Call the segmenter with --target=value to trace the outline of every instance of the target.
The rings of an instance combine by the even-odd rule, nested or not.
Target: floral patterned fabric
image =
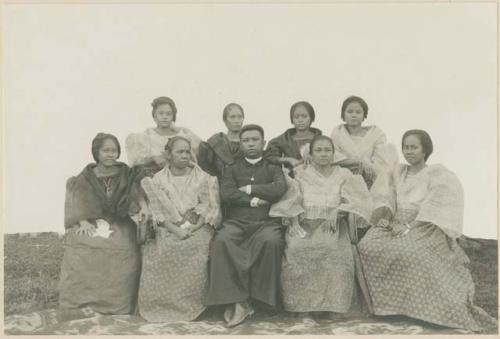
[[[433,165],[422,170],[417,174],[410,177],[406,175],[406,166],[400,167],[394,180],[380,179],[385,181],[387,192],[383,192],[379,183],[375,183],[373,188],[377,191],[376,199],[378,206],[390,208],[395,214],[392,223],[407,223],[416,220],[428,222],[422,226],[411,228],[408,234],[395,236],[388,229],[376,227],[369,230],[358,246],[368,287],[376,315],[404,315],[444,326],[467,329],[477,331],[496,326],[496,321],[480,308],[473,304],[474,286],[468,266],[469,260],[454,238],[462,225],[450,226],[449,221],[461,222],[461,215],[453,217],[452,212],[461,213],[456,207],[463,206],[460,186],[452,188],[459,184],[444,166]],[[455,196],[442,195],[441,201],[435,201],[435,190],[442,192],[454,192]],[[429,220],[429,212],[424,213],[425,217],[421,217],[424,211],[428,211],[430,206],[435,219]],[[436,178],[449,178],[439,185],[432,181]],[[388,200],[386,204],[379,203],[384,197]]]
[[[346,313],[350,307],[354,291],[355,271],[353,252],[348,225],[345,217],[337,218],[338,211],[350,212],[369,220],[371,209],[369,194],[361,176],[352,174],[346,169],[335,167],[330,176],[323,176],[312,166],[298,168],[294,179],[288,178],[288,190],[281,201],[272,206],[270,215],[288,218],[300,216],[302,228],[307,232],[307,236],[302,238],[286,235],[287,246],[283,263],[281,279],[284,306],[286,310],[296,312],[325,311]],[[322,228],[326,225],[337,225],[337,231],[332,234],[326,234]]]
[[[180,240],[164,228],[159,227],[155,238],[148,241],[143,247],[143,261],[138,303],[140,315],[149,321],[154,322],[186,321],[193,320],[201,314],[205,308],[202,302],[206,291],[208,275],[207,271],[209,244],[214,229],[210,225],[215,225],[220,219],[220,212],[216,178],[208,175],[195,165],[186,176],[179,177],[172,174],[167,166],[152,178],[144,178],[141,184],[148,198],[150,208],[155,219],[161,221],[167,220],[173,223],[181,224],[185,221],[192,219],[193,215],[204,219],[204,225],[187,239]]]
[[[140,316],[152,322],[190,321],[195,319],[204,311],[205,307],[202,302],[206,290],[208,275],[207,268],[209,243],[212,236],[212,231],[208,226],[204,226],[186,240],[178,240],[175,236],[168,234],[161,228],[154,239],[149,241],[143,248],[143,263],[138,303]]]

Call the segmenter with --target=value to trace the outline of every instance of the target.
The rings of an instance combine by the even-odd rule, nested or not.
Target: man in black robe
[[[230,327],[238,325],[254,312],[250,304],[250,299],[258,300],[272,306],[276,306],[278,300],[282,253],[285,245],[283,230],[279,219],[269,217],[270,205],[278,201],[286,191],[287,187],[282,168],[267,162],[262,156],[265,143],[263,128],[257,125],[247,125],[242,128],[240,133],[241,147],[245,156],[226,168],[221,181],[221,200],[225,207],[224,221],[221,229],[217,231],[210,245],[209,284],[206,300],[207,305],[226,304],[225,319]]]

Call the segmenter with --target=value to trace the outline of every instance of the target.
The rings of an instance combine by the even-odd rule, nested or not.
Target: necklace
[[[107,178],[102,178],[103,183],[104,183],[106,194],[109,197],[111,194],[112,193],[111,186],[112,177],[105,177]]]

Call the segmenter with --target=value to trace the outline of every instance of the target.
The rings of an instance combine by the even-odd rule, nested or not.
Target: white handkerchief
[[[178,226],[182,229],[186,229],[191,226],[193,225],[188,221],[185,221],[182,225]]]
[[[114,232],[113,230],[110,230],[110,226],[108,222],[102,219],[97,219],[96,222],[97,226],[96,231],[93,235],[93,237],[95,237],[99,236],[105,238],[109,238],[110,234]]]

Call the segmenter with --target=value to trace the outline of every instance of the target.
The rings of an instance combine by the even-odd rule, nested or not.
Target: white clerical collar
[[[261,157],[253,159],[252,159],[245,157],[245,160],[250,163],[254,165],[255,164],[261,160],[262,160],[262,155]]]

